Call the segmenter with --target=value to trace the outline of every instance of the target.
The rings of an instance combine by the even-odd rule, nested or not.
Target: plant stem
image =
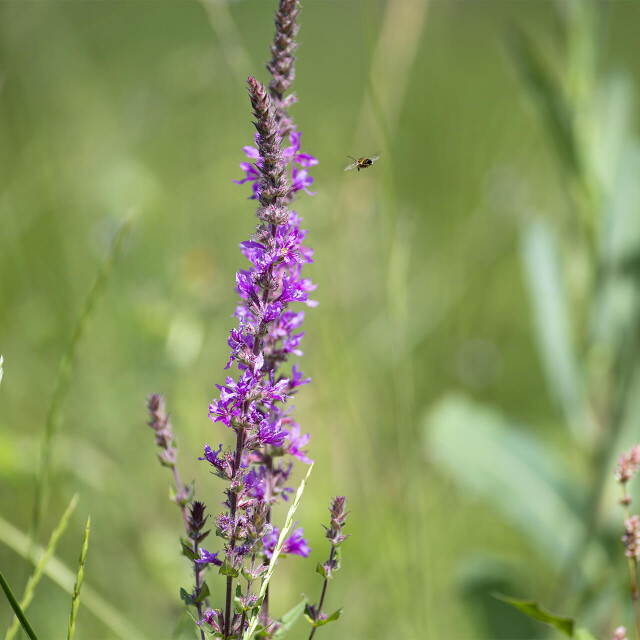
[[[634,611],[635,640],[640,640],[640,614],[638,601],[639,597],[637,581],[637,557],[628,557],[629,564],[630,580],[631,593]],[[621,482],[622,498],[622,503],[625,524],[630,517],[627,494],[626,482]]]
[[[318,615],[321,613],[327,589],[328,582],[328,578],[325,577],[320,599],[318,607]],[[332,544],[328,563],[330,566],[334,558],[335,552],[335,548]],[[309,640],[312,640],[317,628],[318,627],[313,626],[309,636]]]

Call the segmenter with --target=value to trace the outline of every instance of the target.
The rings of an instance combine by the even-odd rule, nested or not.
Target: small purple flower
[[[266,417],[259,425],[258,438],[262,445],[270,445],[276,447],[281,447],[284,443],[287,432],[281,429],[282,420],[278,420],[273,423]]]
[[[300,153],[299,151],[301,147],[301,132],[295,131],[288,137],[291,145],[283,149],[282,154],[286,163],[295,162],[304,167],[314,166],[318,164],[317,158],[307,153]],[[243,150],[247,150],[246,146]]]
[[[294,193],[300,190],[304,190],[310,195],[316,195],[307,189],[313,183],[313,179],[305,169],[318,164],[318,159],[308,153],[300,152],[301,142],[301,132],[293,131],[289,136],[290,146],[282,149],[281,154],[282,159],[287,166],[291,166],[290,179],[292,183],[290,193]],[[249,199],[259,199],[260,183],[262,175],[263,162],[259,149],[253,146],[246,146],[242,149],[248,159],[255,162],[241,162],[240,167],[245,174],[244,178],[231,181],[237,184],[242,185],[249,181],[252,185],[252,194]],[[259,148],[259,134],[256,132],[256,144]],[[296,163],[301,168],[295,167]]]
[[[307,557],[310,553],[311,549],[303,536],[303,529],[300,527],[293,531],[291,535],[285,540],[282,548],[281,555],[292,554],[298,555],[302,557]],[[264,550],[267,558],[271,559],[279,537],[279,531],[277,527],[274,527],[270,534],[263,537]]]
[[[303,189],[308,195],[314,195],[318,192],[310,192],[307,187],[311,186],[314,180],[305,169],[297,169],[297,167],[293,167],[292,172],[292,185],[291,190],[295,192]]]
[[[200,558],[195,560],[196,563],[200,565],[211,564],[218,566],[222,566],[222,561],[218,559],[218,552],[214,553],[209,552],[203,548],[200,548]]]
[[[306,464],[310,464],[314,461],[306,455],[306,451],[302,451],[300,447],[304,447],[308,443],[310,438],[309,434],[300,435],[300,426],[295,422],[288,433],[289,445],[286,447],[289,454],[295,457],[302,462]]]

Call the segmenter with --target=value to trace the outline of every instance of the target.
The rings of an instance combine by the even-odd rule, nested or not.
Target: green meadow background
[[[593,483],[539,357],[540,318],[533,312],[523,264],[522,228],[539,216],[552,228],[567,220],[566,173],[508,50],[505,35],[516,26],[528,33],[551,65],[563,63],[561,11],[552,1],[305,0],[301,17],[293,115],[302,133],[302,148],[318,157],[313,198],[303,193],[296,204],[317,260],[308,268],[320,305],[307,313],[302,370],[314,379],[296,398],[296,412],[316,464],[297,516],[313,549],[310,559],[286,558],[279,563],[271,600],[274,613],[284,613],[305,595],[317,602],[322,581],[313,568],[329,552],[319,522],[326,522],[329,497],[344,493],[351,509],[341,571],[329,586],[326,610],[345,606],[338,624],[318,630],[318,637],[341,639],[431,639],[542,638],[554,633],[490,597],[493,590],[542,601],[552,611],[576,617],[598,637],[609,637],[617,623],[632,626],[612,467],[618,449],[634,441],[632,420],[609,451],[596,552],[570,555],[590,525],[579,489]],[[128,638],[191,637],[177,592],[190,584],[189,565],[180,554],[181,516],[169,499],[169,472],[159,466],[144,404],[149,392],[165,393],[180,447],[179,466],[213,514],[219,510],[222,485],[197,458],[205,443],[228,442],[229,434],[207,419],[208,403],[223,379],[234,306],[234,272],[245,264],[237,245],[253,231],[255,207],[245,186],[231,184],[254,134],[245,84],[248,74],[265,81],[275,2],[265,0],[105,2],[4,2],[0,4],[0,349],[5,361],[0,393],[0,568],[18,596],[32,570],[23,548],[31,523],[44,428],[59,370],[93,281],[123,220],[133,219],[124,247],[83,329],[54,435],[47,448],[52,459],[39,542],[45,542],[75,491],[80,500],[55,556],[75,573],[87,515],[92,517],[84,584],[94,596],[81,601],[76,638],[115,638],[124,619]],[[596,76],[622,78],[632,126],[640,62],[637,52],[638,3],[608,3],[606,22],[596,27],[600,53]],[[575,483],[573,510],[558,509],[554,494],[528,490],[531,474],[519,457],[504,458],[508,433],[543,452],[546,479],[563,472]],[[40,638],[64,638],[71,596],[45,575],[27,614]],[[366,172],[342,172],[347,156],[381,152],[380,161]],[[0,629],[9,626],[12,614],[4,599],[0,605]],[[586,560],[596,566],[588,579],[571,575]],[[302,620],[289,637],[308,637]]]

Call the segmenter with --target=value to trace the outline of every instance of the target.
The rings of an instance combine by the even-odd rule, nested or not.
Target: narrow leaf
[[[282,638],[296,622],[304,610],[306,605],[306,598],[282,616],[278,621],[280,625],[272,638]]]
[[[38,640],[36,635],[26,617],[23,611],[12,592],[1,571],[0,572],[0,584],[14,612],[16,617],[27,634],[30,640]]]
[[[520,600],[498,593],[492,595],[497,599],[502,601],[516,608],[526,615],[534,619],[545,623],[555,628],[564,633],[569,637],[573,637],[574,623],[573,619],[561,617],[550,613],[546,611],[535,601]]]
[[[58,542],[68,525],[69,520],[78,502],[78,494],[75,494],[72,498],[61,518],[57,526],[53,531],[51,535],[46,549],[36,565],[33,573],[28,579],[20,605],[22,609],[26,611],[34,596],[36,588],[44,571],[45,567],[53,555]],[[12,623],[5,635],[5,640],[11,640],[15,635],[18,629],[19,621],[15,617]]]
[[[553,450],[521,426],[510,421],[495,409],[481,405],[462,395],[452,395],[444,398],[425,415],[423,424],[426,450],[435,462],[447,470],[453,479],[467,491],[486,498],[493,508],[500,512],[503,518],[517,527],[523,536],[535,546],[541,557],[552,563],[561,563],[584,533],[584,524],[566,466]],[[607,562],[605,552],[599,543],[595,542],[590,547],[581,565],[588,576]]]
[[[135,638],[141,640],[146,639],[145,633],[123,615],[94,589],[85,584],[83,588],[83,606],[92,612],[111,631],[111,635],[125,639]],[[38,563],[46,552],[42,546],[31,544],[27,533],[18,529],[0,516],[0,541],[18,554],[28,562]],[[76,574],[69,569],[63,562],[53,555],[44,568],[42,572],[71,596],[73,592]]]
[[[80,592],[84,575],[84,567],[89,544],[90,518],[89,515],[86,525],[84,536],[83,543],[79,560],[79,566],[74,589],[68,627],[67,640],[72,640],[75,633],[75,622],[80,602]]]
[[[542,219],[536,219],[524,227],[521,234],[521,253],[532,309],[539,353],[545,371],[547,386],[553,398],[561,410],[574,437],[584,439],[586,426],[592,428],[596,425],[584,419],[584,397],[577,359],[573,347],[574,339],[572,333],[567,293],[557,240],[551,227]]]

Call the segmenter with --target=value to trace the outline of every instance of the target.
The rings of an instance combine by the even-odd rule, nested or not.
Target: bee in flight
[[[375,156],[367,157],[355,158],[351,156],[346,156],[351,159],[355,161],[349,164],[344,167],[344,171],[353,170],[351,169],[355,168],[359,171],[361,169],[365,169],[371,166],[375,162],[379,159],[379,155],[373,155]]]

